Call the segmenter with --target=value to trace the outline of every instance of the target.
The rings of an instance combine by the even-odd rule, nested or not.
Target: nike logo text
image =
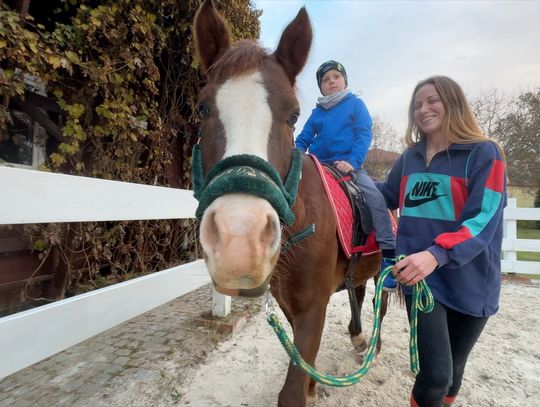
[[[445,196],[446,194],[437,195],[436,190],[440,182],[417,182],[412,189],[412,191],[407,194],[404,201],[404,207],[416,207],[435,200],[442,196]]]

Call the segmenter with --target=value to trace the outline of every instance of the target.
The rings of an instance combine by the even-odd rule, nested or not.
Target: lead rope
[[[411,307],[410,330],[409,350],[410,354],[410,369],[416,376],[420,371],[417,342],[417,323],[418,311],[429,313],[434,309],[434,298],[424,278],[413,286],[413,293]]]
[[[362,365],[356,373],[340,377],[323,374],[304,361],[299,352],[288,336],[273,309],[273,302],[270,296],[266,299],[266,307],[267,321],[272,326],[285,350],[291,359],[293,365],[300,367],[304,372],[317,382],[336,387],[346,387],[357,383],[367,374],[376,355],[376,346],[379,338],[381,321],[380,314],[382,303],[383,282],[392,270],[392,266],[388,266],[381,272],[375,288],[374,305],[374,322],[370,342]],[[434,305],[433,296],[426,282],[422,280],[413,286],[413,298],[411,308],[410,335],[409,347],[410,353],[411,370],[414,374],[418,374],[419,370],[417,343],[417,321],[418,309],[422,312],[431,312]],[[397,256],[396,262],[400,260],[406,256]]]

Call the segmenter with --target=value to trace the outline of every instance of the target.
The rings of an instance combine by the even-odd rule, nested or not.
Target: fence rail
[[[517,251],[540,252],[540,240],[532,239],[517,239],[517,220],[540,220],[540,208],[518,208],[516,198],[509,198],[507,207],[504,212],[504,236],[502,245],[503,253],[503,258],[501,261],[501,266],[502,272],[507,273],[534,274],[540,274],[540,262],[524,261],[517,260]]]
[[[47,305],[5,317],[0,319],[0,379],[145,312],[193,290],[210,281],[203,262],[196,261]],[[191,191],[56,174],[24,169],[0,166],[0,182],[2,195],[0,201],[0,224],[10,224],[64,222],[193,218],[197,204]],[[516,199],[510,199],[505,213],[502,268],[504,272],[516,272],[530,274],[540,274],[540,263],[517,261],[517,251],[540,252],[540,240],[517,239],[517,220],[540,220],[540,209],[516,208]],[[213,292],[213,315],[227,315],[230,311],[230,298]]]

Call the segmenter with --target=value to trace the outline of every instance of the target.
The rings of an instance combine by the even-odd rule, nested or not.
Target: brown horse
[[[294,123],[299,116],[299,107],[295,92],[295,80],[307,60],[312,38],[311,23],[304,7],[285,29],[274,53],[269,54],[252,41],[242,40],[232,44],[225,24],[211,2],[207,0],[197,13],[194,29],[197,53],[208,82],[200,92],[199,105],[202,121],[201,135],[196,158],[194,149],[194,176],[197,171],[195,162],[199,161],[201,179],[204,174],[209,185],[235,170],[253,178],[271,178],[269,189],[281,191],[287,199],[266,199],[259,187],[251,187],[243,180],[226,183],[220,196],[200,199],[200,240],[209,272],[216,290],[224,294],[236,296],[256,296],[264,294],[269,287],[293,329],[295,345],[306,362],[314,365],[322,334],[326,310],[330,297],[343,282],[348,260],[338,244],[334,216],[319,175],[312,160],[294,149],[293,136]],[[290,363],[285,383],[279,395],[278,406],[297,406],[316,403],[315,382]],[[381,258],[380,254],[360,258],[354,280],[359,306],[364,298],[366,281],[378,274]],[[316,224],[316,233],[285,251],[282,243],[311,224]],[[349,330],[353,344],[360,352],[367,346],[362,331],[354,332],[350,323]],[[294,181],[290,182],[296,153],[301,166],[301,178],[296,191]],[[203,187],[194,180],[195,193]],[[286,200],[292,207],[282,207]],[[251,164],[241,163],[243,157]],[[228,164],[215,171],[223,162]],[[252,163],[259,163],[257,168],[252,168]]]

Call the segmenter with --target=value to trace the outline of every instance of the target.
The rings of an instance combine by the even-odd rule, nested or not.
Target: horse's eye
[[[299,117],[300,113],[298,111],[293,113],[288,117],[287,123],[289,126],[289,127],[293,128]]]
[[[202,119],[206,119],[209,116],[210,112],[210,108],[208,104],[204,102],[201,102],[197,107],[197,109]]]

